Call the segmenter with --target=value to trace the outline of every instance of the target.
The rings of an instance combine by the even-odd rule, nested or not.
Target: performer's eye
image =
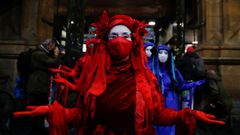
[[[163,51],[161,50],[160,49],[159,54],[163,54]]]
[[[109,38],[110,39],[112,39],[118,37],[118,34],[116,33],[110,33]]]
[[[123,33],[122,36],[127,39],[131,37],[130,36],[128,33]]]
[[[115,38],[119,36],[116,35],[112,35],[111,38]]]
[[[159,53],[160,54],[168,55],[168,52],[165,50],[160,50]]]
[[[129,38],[129,36],[124,36],[124,38]]]

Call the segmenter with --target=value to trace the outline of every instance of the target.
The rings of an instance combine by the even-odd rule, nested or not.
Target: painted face
[[[129,55],[132,49],[133,43],[131,39],[131,33],[130,29],[123,25],[116,25],[111,29],[108,37],[109,39],[107,45],[108,50],[111,56],[113,57],[110,57],[114,60],[123,60],[130,57],[129,56]]]
[[[151,48],[152,50],[153,46],[147,46],[145,49],[145,50],[147,57],[151,57],[152,55]]]
[[[168,51],[166,50],[160,50],[158,54],[158,58],[161,63],[165,63],[168,59]]]
[[[125,38],[130,41],[132,41],[131,36],[131,32],[129,28],[124,25],[117,25],[113,27],[110,31],[108,37],[109,40],[113,39],[117,37],[121,37]]]

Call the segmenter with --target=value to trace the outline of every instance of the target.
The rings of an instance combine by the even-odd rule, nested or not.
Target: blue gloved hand
[[[194,87],[196,87],[200,86],[206,82],[206,80],[200,80],[195,82],[194,83]]]
[[[183,84],[180,88],[182,90],[190,89],[194,89],[199,86],[206,82],[206,80],[198,80],[200,81],[192,82],[188,82]]]

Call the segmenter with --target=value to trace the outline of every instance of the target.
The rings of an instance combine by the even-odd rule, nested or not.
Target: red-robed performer
[[[33,116],[46,115],[50,124],[50,135],[67,135],[68,126],[75,126],[78,130],[78,135],[89,135],[93,134],[108,135],[155,135],[153,125],[169,125],[176,124],[176,131],[178,135],[189,135],[194,133],[194,120],[200,120],[209,123],[224,124],[224,122],[213,120],[214,116],[195,110],[185,109],[177,112],[172,109],[166,109],[164,106],[164,100],[156,78],[145,65],[146,58],[144,50],[143,37],[146,25],[125,15],[116,15],[110,18],[105,11],[97,22],[92,25],[97,28],[96,33],[98,37],[87,41],[88,48],[84,58],[85,63],[82,63],[81,76],[76,80],[76,84],[72,84],[63,78],[59,77],[53,79],[58,82],[63,83],[70,88],[79,92],[79,99],[75,108],[64,108],[56,101],[51,105],[32,107],[34,106],[28,106],[29,111],[19,112],[14,113],[14,117],[29,115]]]

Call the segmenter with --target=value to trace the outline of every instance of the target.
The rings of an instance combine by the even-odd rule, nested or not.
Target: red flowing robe
[[[180,112],[176,112],[172,109],[164,109],[163,103],[157,103],[161,106],[155,106],[153,109],[153,113],[149,113],[146,106],[143,96],[136,88],[136,81],[133,68],[129,60],[124,62],[118,63],[113,64],[111,68],[107,74],[107,87],[106,91],[95,99],[96,102],[92,101],[91,105],[87,106],[82,106],[77,108],[69,109],[64,108],[56,102],[50,107],[50,113],[49,117],[50,125],[50,135],[66,135],[67,131],[68,125],[75,125],[78,129],[78,135],[89,135],[93,134],[106,135],[131,135],[135,134],[140,135],[154,135],[155,133],[153,127],[154,124],[165,125],[177,124],[177,134],[188,135],[186,134],[191,134],[191,127],[188,126],[192,123],[191,116],[186,113],[190,110],[184,110]],[[160,96],[162,102],[164,102],[160,92],[155,91],[156,96]],[[90,108],[94,103],[95,109],[93,116]],[[154,115],[152,120],[150,120],[150,115]],[[85,115],[86,110],[89,115]],[[90,98],[94,100],[94,97]]]

